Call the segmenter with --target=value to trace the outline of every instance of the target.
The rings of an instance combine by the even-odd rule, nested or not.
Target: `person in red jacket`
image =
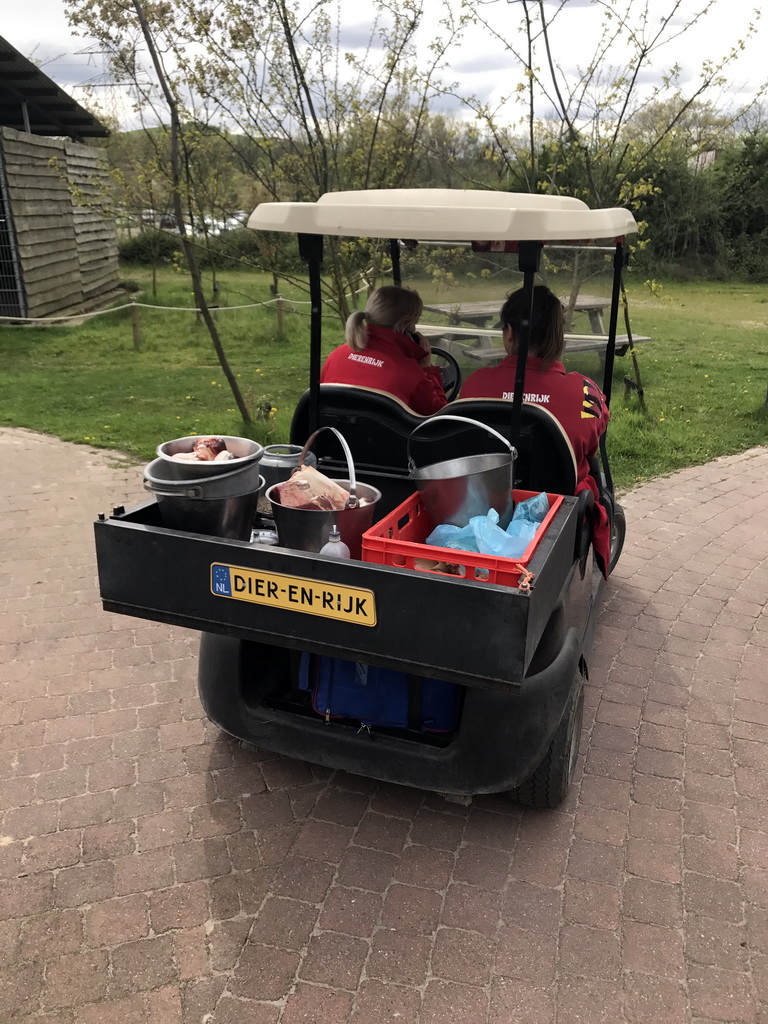
[[[349,316],[346,325],[346,343],[333,350],[325,361],[320,378],[321,383],[339,383],[371,388],[387,392],[400,399],[418,414],[429,415],[447,404],[439,368],[430,366],[431,347],[427,339],[414,331],[424,306],[417,292],[397,286],[382,286],[371,293],[364,312],[356,311]]]
[[[524,401],[542,405],[558,419],[572,443],[577,465],[576,494],[588,487],[594,493],[596,512],[593,527],[593,543],[600,566],[606,576],[610,553],[610,528],[606,512],[599,503],[597,483],[590,473],[589,458],[597,453],[599,441],[607,426],[610,414],[605,397],[593,380],[577,372],[567,373],[561,360],[565,349],[563,308],[559,298],[542,284],[534,288],[526,368]],[[492,398],[513,400],[517,361],[516,352],[523,319],[528,317],[522,288],[508,296],[500,312],[506,356],[498,366],[480,369],[469,375],[462,386],[461,398]]]

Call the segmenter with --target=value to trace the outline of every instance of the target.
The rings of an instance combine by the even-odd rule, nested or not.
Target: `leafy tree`
[[[150,20],[151,15],[162,14],[163,3],[138,0],[103,0],[98,11],[87,4],[74,17],[77,23],[90,24],[91,18],[106,17],[112,19],[101,25],[105,40],[113,47],[113,58],[116,69],[134,83],[141,99],[153,109],[156,100],[136,71],[137,40],[141,39],[148,52],[161,99],[165,106],[169,123],[169,152],[168,187],[196,302],[208,331],[220,365],[245,424],[252,423],[252,416],[228,360],[216,325],[205,297],[196,249],[186,225],[185,212],[191,213],[194,193],[189,174],[190,137],[185,133],[178,85],[167,72],[156,32]],[[139,102],[142,115],[145,107]],[[117,44],[121,38],[123,42],[122,47]]]
[[[494,155],[510,189],[571,194],[595,207],[628,206],[639,213],[652,207],[663,188],[685,192],[689,215],[696,195],[697,178],[682,171],[682,164],[705,150],[718,121],[709,97],[718,95],[726,83],[725,75],[756,31],[757,11],[746,25],[741,38],[718,59],[703,59],[699,78],[686,94],[681,85],[681,67],[673,62],[659,77],[658,84],[647,93],[641,86],[650,68],[715,6],[716,0],[704,0],[688,17],[684,0],[668,0],[660,17],[649,1],[601,0],[603,19],[593,52],[575,74],[567,75],[552,40],[552,28],[567,6],[563,3],[548,5],[542,0],[516,0],[521,17],[518,33],[503,37],[494,19],[499,0],[492,0],[481,8],[478,18],[492,36],[503,44],[520,77],[494,109],[470,97],[466,100],[494,147]],[[517,104],[519,115],[512,127],[500,118],[499,112]],[[620,68],[610,65],[613,53],[628,52]],[[676,252],[690,244],[677,238],[666,243]],[[574,279],[573,298],[586,271],[582,268]],[[731,123],[744,113],[736,110],[730,119]]]
[[[656,267],[660,261],[686,265],[698,270],[718,267],[723,255],[720,230],[721,214],[718,193],[710,168],[718,154],[728,147],[736,136],[734,115],[726,114],[711,102],[687,103],[684,96],[676,94],[664,100],[644,106],[626,127],[624,137],[636,145],[647,147],[657,139],[664,126],[676,118],[675,125],[648,154],[641,175],[650,185],[645,194],[636,198],[637,217],[647,225],[646,233],[651,242],[652,258]]]
[[[718,187],[720,203],[722,232],[729,262],[741,274],[750,278],[764,280],[768,274],[768,132],[758,131],[746,135],[731,145],[712,169],[712,175]]]
[[[310,6],[291,0],[141,0],[145,19],[162,57],[163,72],[179,110],[179,130],[187,204],[194,205],[200,192],[192,159],[196,146],[189,140],[188,125],[218,133],[244,171],[258,184],[264,195],[279,200],[314,200],[328,190],[407,186],[421,173],[422,140],[428,133],[430,99],[439,90],[438,73],[444,65],[447,49],[469,17],[467,13],[452,14],[446,5],[441,35],[417,54],[413,43],[427,0],[371,0],[371,31],[362,55],[340,51],[337,4],[320,0]],[[72,22],[101,40],[114,58],[115,72],[132,83],[144,111],[157,102],[157,71],[148,76],[141,63],[141,39],[137,35],[134,5],[126,0],[66,0]],[[361,286],[361,257],[370,257],[365,278],[369,284],[386,263],[386,255],[372,244],[363,252],[331,238],[327,246],[325,281],[329,298],[343,319],[349,311],[352,293]]]
[[[518,158],[522,141],[526,145],[531,187],[559,190],[563,174],[579,176],[585,196],[596,206],[606,206],[627,198],[627,183],[637,176],[655,150],[672,134],[702,123],[700,115],[704,98],[725,85],[724,72],[737,59],[746,42],[756,31],[755,23],[747,24],[743,37],[719,60],[703,60],[699,80],[687,96],[680,86],[681,67],[676,63],[667,69],[649,95],[641,94],[640,84],[659,52],[684,36],[718,1],[709,0],[683,23],[684,0],[669,0],[661,17],[652,13],[650,0],[628,4],[614,0],[605,0],[602,26],[589,62],[573,76],[566,76],[551,41],[551,28],[566,6],[561,3],[548,13],[544,0],[519,0],[524,15],[519,43],[501,40],[522,69],[523,77],[506,100],[524,96],[526,105],[521,124],[525,129],[511,147],[509,138],[498,132],[499,156],[510,162]],[[474,104],[478,116],[492,133],[498,128],[497,119],[489,108]],[[542,173],[536,164],[538,144],[546,143],[554,155]],[[619,47],[628,47],[628,58],[620,69],[610,65],[611,54]],[[503,37],[486,17],[482,23],[498,40]],[[510,166],[510,173],[520,173]]]
[[[140,7],[161,59],[162,73],[178,110],[179,190],[187,219],[195,223],[267,200],[314,200],[328,190],[435,185],[565,193],[582,197],[591,206],[629,205],[654,242],[654,257],[712,261],[721,251],[717,192],[721,183],[700,158],[728,146],[740,126],[759,123],[760,106],[724,114],[716,102],[727,73],[756,29],[756,20],[746,22],[741,38],[717,60],[703,60],[698,80],[684,92],[679,65],[669,64],[650,93],[643,84],[649,73],[720,0],[666,0],[659,18],[653,0],[598,0],[604,17],[594,50],[576,73],[565,74],[552,29],[567,7],[564,0],[486,0],[473,6],[457,0],[429,0],[429,13],[442,12],[441,28],[427,47],[415,48],[428,0],[372,0],[368,40],[347,53],[336,0],[141,0]],[[156,151],[138,168],[156,189],[171,179],[169,109],[154,66],[144,67],[146,43],[138,27],[135,0],[65,0],[73,22],[98,38],[113,57],[116,74],[132,85],[137,106],[150,125]],[[457,93],[456,84],[440,80],[468,22],[475,21],[506,48],[510,62],[509,89],[494,106],[472,97],[461,97],[473,121],[429,113],[434,97]],[[325,295],[343,319],[363,292],[388,270],[388,251],[375,240],[351,242],[330,238],[326,247]],[[262,237],[260,266],[298,280],[292,239],[279,235]],[[517,29],[508,33],[510,8],[520,13]],[[591,268],[583,262],[574,279],[575,290]],[[620,51],[628,54],[620,68],[612,65]],[[226,254],[226,237],[215,248]]]
[[[112,199],[116,215],[127,222],[129,236],[134,228],[147,234],[143,249],[150,254],[152,294],[157,295],[157,267],[163,261],[165,252],[163,235],[156,229],[162,225],[162,215],[170,215],[172,199],[168,181],[169,154],[163,130],[116,132],[110,136],[106,148],[111,167]]]

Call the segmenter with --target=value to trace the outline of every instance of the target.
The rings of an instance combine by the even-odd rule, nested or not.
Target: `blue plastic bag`
[[[536,524],[542,523],[549,510],[549,502],[545,491],[541,493],[516,504],[511,522],[524,521]]]
[[[499,527],[499,513],[491,508],[486,515],[473,517],[464,528],[449,524],[442,524],[436,527],[426,539],[427,544],[451,549],[509,558],[521,558],[549,510],[549,503],[545,491],[516,505],[511,522],[505,531]]]
[[[519,542],[498,526],[499,514],[495,509],[490,509],[486,516],[479,516],[470,521],[474,530],[477,546],[480,553],[498,557],[513,558],[519,556]]]
[[[429,545],[444,547],[448,547],[451,540],[460,532],[461,528],[452,524],[441,524],[434,529],[430,535],[426,538],[425,543]]]
[[[516,539],[518,546],[515,554],[509,557],[521,557],[534,537],[536,532],[549,510],[549,502],[545,491],[535,496],[518,503],[514,511],[512,519],[506,531],[509,536]]]
[[[535,534],[538,528],[538,524],[520,519],[511,522],[507,528],[506,533],[509,539],[512,544],[511,549],[513,553],[506,557],[521,558]]]
[[[515,557],[511,552],[517,549],[518,543],[515,539],[510,537],[498,526],[499,514],[495,509],[490,509],[486,515],[473,517],[465,527],[460,528],[446,524],[441,524],[427,538],[426,543],[457,550],[492,555],[499,557]]]
[[[472,552],[479,553],[476,536],[472,519],[465,527],[458,527],[451,524],[441,524],[427,537],[425,544]]]

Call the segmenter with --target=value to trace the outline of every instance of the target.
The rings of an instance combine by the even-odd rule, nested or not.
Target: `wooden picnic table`
[[[482,328],[499,325],[499,312],[504,301],[494,300],[426,305],[424,310],[447,316],[451,324],[470,323]],[[603,310],[610,305],[610,299],[597,296],[583,294],[578,297],[573,308],[573,312],[587,312],[593,334],[605,334],[603,323]],[[562,306],[567,309],[569,301],[569,296],[560,296]]]
[[[573,306],[573,312],[586,312],[589,318],[592,333],[596,335],[606,334],[603,324],[603,312],[606,307],[610,307],[610,299],[586,294],[580,294]],[[561,305],[567,310],[569,305],[569,296],[560,296]]]
[[[501,304],[498,300],[425,305],[423,310],[441,314],[449,318],[449,325],[442,326],[426,324],[418,324],[416,328],[433,342],[455,356],[468,358],[483,365],[496,365],[504,358],[505,352],[500,344],[501,338],[499,315]],[[574,312],[585,312],[589,317],[592,334],[565,333],[566,352],[598,351],[602,362],[607,347],[608,337],[603,324],[603,312],[610,304],[610,299],[586,294],[579,296],[573,308]],[[623,357],[629,346],[628,335],[623,334],[616,337],[616,354]],[[649,342],[650,337],[633,334],[633,343]],[[567,308],[568,296],[560,296],[560,302]],[[464,327],[460,324],[477,325]]]
[[[499,313],[504,300],[482,301],[425,305],[424,310],[447,316],[451,324],[470,323],[485,329],[492,320],[499,321]]]

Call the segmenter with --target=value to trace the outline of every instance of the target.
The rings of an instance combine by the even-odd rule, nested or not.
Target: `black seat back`
[[[468,399],[455,401],[430,417],[420,416],[392,395],[373,389],[341,384],[320,385],[319,426],[334,426],[349,444],[357,476],[382,490],[383,499],[377,512],[383,515],[409,496],[415,490],[408,473],[408,451],[417,467],[484,452],[502,450],[501,442],[469,425],[465,431],[455,422],[439,423],[442,416],[451,415],[469,418],[488,425],[508,439],[511,434],[511,402],[494,399]],[[515,471],[516,486],[526,490],[573,495],[576,485],[576,462],[571,444],[558,420],[542,406],[523,402],[521,427]],[[330,476],[340,479],[348,477],[345,458],[337,439],[325,430],[311,445],[319,467]],[[299,399],[292,422],[290,442],[302,446],[309,437],[309,391]],[[430,422],[410,440],[410,450],[408,440],[414,429],[426,421]]]
[[[363,481],[378,488],[383,496],[376,507],[376,519],[385,515],[408,498],[414,492],[414,485],[409,477],[407,456],[409,436],[418,424],[426,420],[394,396],[375,389],[343,384],[321,384],[320,388],[319,425],[337,428],[349,445],[357,476]],[[346,459],[337,438],[325,430],[313,442],[312,449],[318,460],[318,467],[329,476],[340,480],[348,477]],[[309,391],[300,397],[292,421],[290,439],[292,444],[303,445],[309,437]]]
[[[349,445],[356,468],[364,475],[366,469],[384,470],[388,473],[407,476],[407,439],[416,426],[425,419],[392,395],[374,389],[342,384],[321,384],[320,389],[319,414],[319,426],[332,426],[339,430]],[[303,445],[309,436],[309,390],[300,397],[292,420],[290,438],[293,444]],[[328,432],[322,432],[311,446],[320,463],[344,463],[344,456],[337,439]]]
[[[427,418],[420,416],[399,399],[384,391],[348,384],[321,384],[319,396],[319,427],[335,427],[342,434],[350,449],[355,467],[364,477],[369,470],[380,471],[397,476],[408,476],[408,439],[412,431]],[[344,465],[344,455],[337,439],[327,430],[315,438],[311,446],[319,464],[325,464],[332,468],[337,464]],[[303,444],[309,435],[309,392],[305,391],[299,399],[291,426],[291,444]]]

